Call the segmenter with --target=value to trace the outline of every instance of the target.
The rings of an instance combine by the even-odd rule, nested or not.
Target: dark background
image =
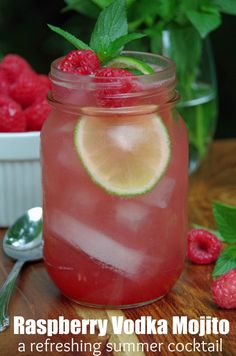
[[[2,56],[7,53],[17,53],[25,57],[37,71],[44,73],[48,73],[49,69],[49,65],[52,60],[71,49],[64,41],[53,35],[46,25],[48,23],[60,26],[66,25],[66,28],[76,26],[77,32],[81,38],[86,41],[90,20],[73,12],[61,12],[65,4],[63,0],[43,0],[39,1],[33,0],[23,0],[19,1],[11,0],[0,0],[0,55]],[[219,117],[216,137],[220,138],[227,137],[236,137],[236,16],[224,15],[221,27],[212,33],[211,36],[218,80],[219,104]]]

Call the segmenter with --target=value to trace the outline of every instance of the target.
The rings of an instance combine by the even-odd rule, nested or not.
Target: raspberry
[[[0,95],[0,107],[2,107],[4,105],[8,105],[10,103],[15,103],[16,105],[15,101],[8,96],[6,95]]]
[[[47,75],[41,74],[38,75],[39,82],[49,90],[51,90],[51,83]]]
[[[90,50],[73,50],[65,57],[59,65],[58,68],[59,69],[65,72],[68,72],[83,75],[87,75],[92,74],[96,72],[100,66],[100,63],[98,58],[94,52]]]
[[[95,75],[97,83],[104,83],[104,89],[99,90],[97,94],[98,100],[102,106],[109,107],[119,107],[131,105],[129,98],[122,97],[122,94],[130,93],[135,91],[135,86],[131,78],[134,78],[133,74],[123,69],[115,68],[103,68],[98,70]]]
[[[26,70],[28,71],[32,71],[32,69],[28,62],[20,56],[15,54],[9,54],[5,56],[0,64],[0,67],[5,73],[9,82],[13,83],[20,76],[22,72]]]
[[[0,132],[21,132],[25,131],[26,127],[26,119],[24,114],[20,106],[10,98],[6,96],[0,95]]]
[[[24,71],[15,83],[11,85],[9,92],[10,97],[12,98],[24,108],[25,108],[31,105],[39,98],[45,98],[47,94],[48,90],[48,88],[44,83],[42,84],[38,78],[38,75],[35,73],[27,71]]]
[[[213,299],[216,304],[222,308],[231,309],[236,308],[236,269],[233,269],[221,276],[214,281],[212,285],[212,293]]]
[[[45,99],[41,101],[38,101],[34,104],[26,109],[25,110],[24,112],[26,117],[27,125],[27,131],[40,131],[44,122],[48,116],[50,112],[51,108],[46,99]]]
[[[9,88],[9,83],[7,79],[7,77],[4,71],[0,68],[0,95],[3,94],[8,94]]]
[[[193,262],[197,264],[209,264],[215,261],[218,257],[221,251],[222,245],[215,235],[203,229],[193,229],[188,232],[187,249],[187,257]]]

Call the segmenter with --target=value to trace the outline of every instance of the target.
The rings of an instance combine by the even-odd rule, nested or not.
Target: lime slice
[[[152,74],[154,73],[154,69],[151,66],[144,62],[138,59],[132,57],[124,56],[120,56],[113,59],[106,64],[106,67],[120,68],[130,70],[135,72],[136,71],[141,73],[142,74]]]
[[[161,118],[155,114],[147,114],[133,117],[121,116],[123,117],[103,117],[83,116],[76,125],[74,133],[74,140],[76,149],[83,164],[88,173],[94,182],[107,191],[112,194],[129,197],[143,194],[152,189],[157,183],[166,171],[170,159],[171,151],[171,146],[168,132]]]

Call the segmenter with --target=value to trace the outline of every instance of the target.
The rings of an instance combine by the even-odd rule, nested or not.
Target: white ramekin
[[[10,225],[28,209],[35,206],[41,206],[41,181],[40,158],[40,132],[26,132],[24,133],[0,133],[0,227],[5,227]]]

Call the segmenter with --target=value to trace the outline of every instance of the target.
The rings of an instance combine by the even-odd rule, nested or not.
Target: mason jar
[[[49,98],[52,108],[51,114],[43,128],[41,138],[42,150],[44,255],[47,271],[56,285],[65,296],[83,305],[99,307],[124,308],[143,305],[157,300],[168,293],[179,277],[184,267],[186,235],[186,206],[188,171],[188,145],[185,125],[175,108],[178,98],[178,94],[175,89],[176,79],[174,62],[164,57],[140,52],[125,52],[124,55],[145,61],[155,69],[154,74],[113,78],[85,76],[63,72],[57,69],[60,58],[52,63],[50,76],[52,84],[52,91]]]

